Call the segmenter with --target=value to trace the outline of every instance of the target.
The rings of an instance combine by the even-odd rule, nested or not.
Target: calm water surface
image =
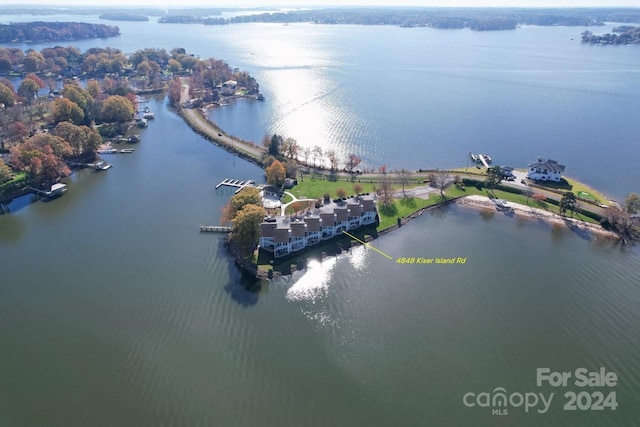
[[[310,264],[307,270],[263,286],[259,292],[247,292],[248,283],[228,257],[219,235],[198,233],[199,224],[216,224],[230,193],[213,190],[224,177],[262,181],[262,171],[197,138],[158,98],[148,104],[156,115],[133,154],[109,157],[115,167],[105,172],[84,171],[70,177],[68,194],[47,204],[25,197],[11,204],[12,214],[0,217],[0,426],[297,426],[422,425],[633,426],[640,417],[636,403],[640,397],[640,317],[639,252],[602,239],[589,240],[567,229],[454,207],[428,214],[374,243],[393,257],[466,257],[465,265],[400,265],[362,247],[340,257]],[[599,170],[613,187],[620,181],[638,186],[628,165],[638,145],[627,144],[637,125],[622,107],[620,122],[599,119],[596,102],[631,104],[637,101],[635,57],[616,48],[589,53],[589,68],[579,67],[568,53],[590,49],[569,41],[576,29],[524,29],[509,33],[442,32],[439,41],[417,37],[418,31],[386,28],[287,26],[178,27],[181,32],[156,31],[150,26],[121,25],[123,37],[105,42],[80,42],[83,48],[102,43],[132,51],[143,46],[184,46],[204,56],[216,55],[257,75],[268,98],[265,103],[236,103],[213,114],[243,137],[273,129],[302,139],[317,132],[302,125],[306,113],[318,118],[321,138],[348,151],[361,144],[370,164],[397,158],[408,166],[453,161],[478,146],[510,161],[540,153],[521,141],[527,138],[576,169],[582,155],[595,160],[584,171]],[[536,367],[568,372],[581,367],[595,370],[602,366],[618,374],[617,411],[563,411],[564,392],[582,389],[536,387]],[[491,391],[500,386],[510,392],[556,392],[550,411],[544,415],[510,407],[508,416],[492,416],[489,408],[467,408],[461,400],[465,393]],[[386,48],[390,37],[378,37],[381,46],[359,49],[371,35],[393,35],[425,49],[449,47],[451,57],[437,59]],[[575,148],[602,138],[619,168],[608,168],[604,156]],[[459,134],[445,144],[428,144],[415,139],[430,122],[428,142],[438,134]],[[562,63],[568,71],[532,66],[536,56]],[[404,85],[388,86],[410,78],[423,94],[411,97]],[[386,74],[372,91],[369,72]],[[384,118],[406,120],[393,133]],[[571,47],[558,54],[550,35]],[[288,55],[268,50],[278,40],[283,52],[298,47]],[[577,124],[590,129],[579,141]],[[319,85],[297,86],[307,76]],[[575,137],[561,146],[563,132]],[[342,41],[330,54],[322,48]],[[564,107],[565,121],[555,115]],[[367,92],[370,103],[359,100]]]

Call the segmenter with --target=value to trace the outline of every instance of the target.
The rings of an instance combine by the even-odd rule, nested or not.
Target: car
[[[218,133],[218,137],[222,137],[222,134],[220,133]]]

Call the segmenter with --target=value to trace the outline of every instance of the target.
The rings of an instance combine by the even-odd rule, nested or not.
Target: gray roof
[[[565,165],[558,164],[558,162],[550,159],[539,158],[534,162],[528,165],[528,168],[535,168],[544,169],[548,170],[552,172],[562,173],[565,169]]]

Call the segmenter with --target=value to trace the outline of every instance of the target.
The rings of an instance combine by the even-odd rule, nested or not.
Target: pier
[[[487,154],[479,154],[469,153],[469,155],[472,161],[476,163],[482,163],[487,169],[491,166],[488,165],[492,162],[492,157]]]
[[[244,188],[248,186],[251,187],[255,186],[255,182],[251,180],[242,181],[240,180],[226,178],[218,184],[217,184],[215,188],[216,190],[223,186],[236,187],[237,189],[235,192],[236,194]]]
[[[223,233],[227,233],[231,232],[231,227],[223,226],[200,225],[200,231],[203,232],[212,232]]]

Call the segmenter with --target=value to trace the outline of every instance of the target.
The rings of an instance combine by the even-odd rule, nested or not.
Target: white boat
[[[154,113],[150,112],[146,112],[143,114],[143,118],[149,120],[154,120],[155,118],[155,117]]]
[[[134,149],[122,149],[121,148],[120,153],[130,153],[134,152]]]
[[[112,167],[113,165],[103,161],[99,161],[101,162],[96,163],[95,168],[97,171],[106,170]]]

